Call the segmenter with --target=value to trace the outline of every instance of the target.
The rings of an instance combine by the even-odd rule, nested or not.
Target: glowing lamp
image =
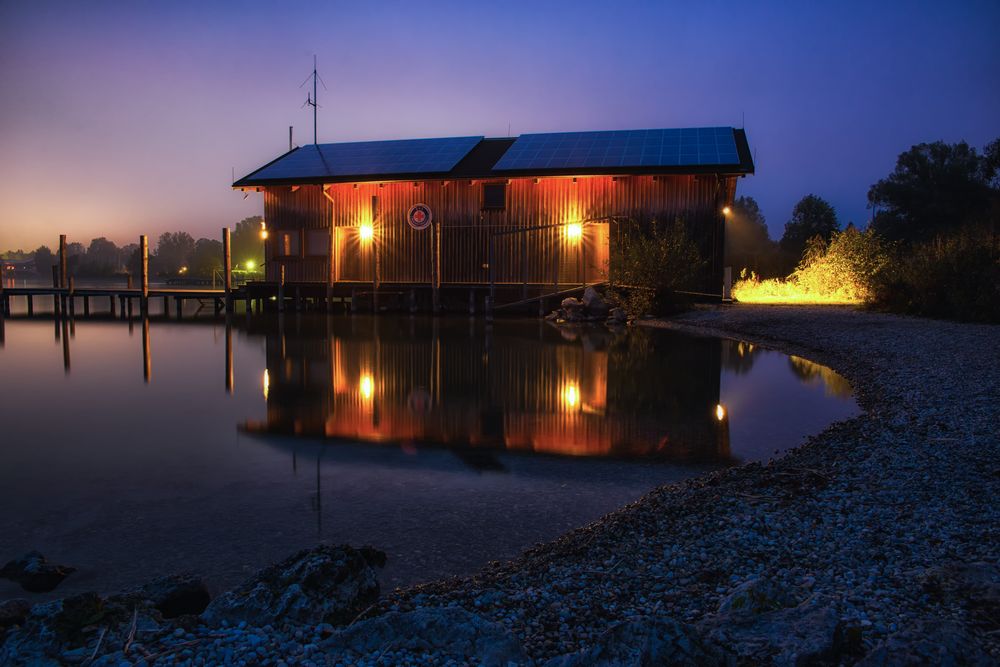
[[[565,226],[565,234],[568,240],[576,242],[582,238],[582,224],[578,223],[570,223]]]
[[[715,415],[717,420],[721,421],[725,418],[726,414],[725,408],[721,404],[717,404],[715,411]]]
[[[722,212],[724,216],[730,216],[732,212],[732,210],[730,206],[725,206],[722,208]]]
[[[260,236],[261,240],[266,240],[268,237],[268,232],[266,226],[266,224],[263,220],[261,223]]]
[[[373,230],[373,226],[370,224],[362,224],[359,228],[359,235],[361,240],[367,242],[372,240],[374,231]]]
[[[365,374],[361,376],[359,383],[359,392],[362,398],[367,401],[371,399],[374,393],[374,382],[373,377],[369,374]]]
[[[580,402],[580,394],[578,386],[572,383],[568,383],[563,386],[562,393],[562,401],[566,408],[570,410],[575,410]]]
[[[247,263],[246,261],[246,266],[247,270],[251,272],[255,270],[257,264],[253,261],[248,261]]]
[[[263,395],[266,401],[269,394],[269,383],[270,385],[269,377],[269,373],[267,369],[265,369],[263,375],[262,388],[263,386]]]

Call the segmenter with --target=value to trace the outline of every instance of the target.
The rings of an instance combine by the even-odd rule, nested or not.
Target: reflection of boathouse
[[[547,324],[528,336],[524,323],[498,323],[487,331],[478,323],[430,319],[387,320],[357,318],[289,321],[296,330],[287,336],[276,320],[261,322],[267,342],[267,422],[245,424],[248,431],[378,442],[441,444],[458,448],[500,449],[561,455],[664,459],[711,462],[729,459],[728,421],[717,405],[719,401],[720,341],[710,339],[685,339],[683,346],[661,345],[654,355],[647,337],[637,332],[618,341],[607,331],[583,332],[578,340],[568,340]]]

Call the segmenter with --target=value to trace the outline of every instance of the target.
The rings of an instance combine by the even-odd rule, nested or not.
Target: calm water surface
[[[536,321],[497,321],[492,327],[463,318],[288,317],[172,322],[78,321],[73,325],[46,320],[6,320],[0,352],[0,563],[32,549],[80,569],[49,597],[90,589],[111,591],[186,569],[205,575],[217,590],[235,584],[255,569],[318,542],[373,544],[390,555],[382,584],[388,587],[473,571],[490,560],[514,557],[524,548],[596,519],[659,485],[715,468],[769,458],[829,424],[859,412],[845,380],[823,367],[744,343],[644,329],[616,335],[602,328],[569,333]],[[9,582],[0,582],[0,599],[25,594]]]

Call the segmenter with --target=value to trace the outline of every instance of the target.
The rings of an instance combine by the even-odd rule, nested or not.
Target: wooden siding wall
[[[666,219],[682,217],[701,234],[704,248],[721,246],[721,206],[733,201],[736,177],[723,178],[720,188],[714,175],[702,176],[670,176],[517,178],[508,180],[505,210],[482,210],[482,185],[501,181],[444,181],[338,184],[322,186],[278,187],[265,189],[265,218],[272,233],[267,252],[267,279],[275,280],[280,264],[286,265],[286,280],[326,281],[329,271],[326,257],[308,255],[306,230],[335,228],[336,264],[334,271],[337,281],[371,281],[376,267],[381,283],[430,283],[432,267],[432,231],[414,231],[406,222],[407,211],[418,202],[430,206],[439,234],[442,284],[488,284],[490,236],[495,232],[584,221],[609,216]],[[606,224],[587,224],[583,243],[567,239],[562,227],[494,236],[494,270],[497,283],[566,284],[600,280],[606,267],[609,232]],[[274,253],[281,232],[297,231],[302,235],[297,258],[281,258]],[[363,224],[374,225],[375,245],[360,240],[358,229]],[[373,218],[373,196],[379,198]]]

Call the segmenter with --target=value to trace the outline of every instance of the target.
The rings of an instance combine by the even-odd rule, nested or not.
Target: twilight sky
[[[964,139],[978,147],[1000,135],[1000,1],[781,3],[757,2],[440,2],[137,2],[0,0],[0,249],[54,244],[60,231],[83,243],[102,234],[121,244],[172,229],[215,238],[221,227],[262,212],[260,194],[244,198],[229,188],[234,168],[238,178],[287,149],[287,127],[294,124],[297,143],[311,143],[311,118],[300,83],[310,74],[314,52],[330,91],[320,90],[320,142],[481,134],[496,136],[529,132],[727,125],[746,126],[759,173],[740,182],[738,192],[759,200],[774,238],[779,236],[796,200],[811,192],[832,202],[843,222],[865,223],[868,186],[891,170],[898,153],[921,141]]]

